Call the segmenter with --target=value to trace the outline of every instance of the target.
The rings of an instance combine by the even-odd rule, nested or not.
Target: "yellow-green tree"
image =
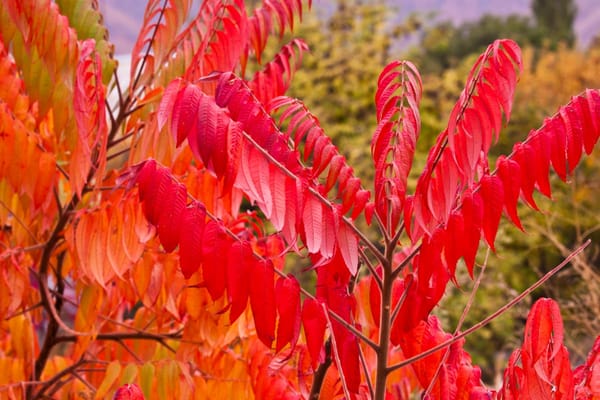
[[[335,11],[328,19],[320,20],[311,15],[298,31],[298,36],[304,37],[312,52],[304,57],[302,69],[296,73],[290,90],[291,95],[302,99],[318,118],[322,126],[335,143],[344,151],[345,155],[362,176],[370,174],[370,138],[376,126],[374,96],[380,71],[390,60],[390,47],[400,30],[392,31],[388,22],[389,9],[381,0],[363,2],[354,0],[338,0]]]

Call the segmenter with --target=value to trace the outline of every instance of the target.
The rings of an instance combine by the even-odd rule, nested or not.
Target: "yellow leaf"
[[[130,363],[124,368],[122,373],[120,382],[122,385],[127,384],[133,383],[138,373],[138,369],[136,365],[132,363]]]
[[[116,381],[120,374],[122,369],[120,363],[115,360],[109,364],[106,370],[105,378],[101,384],[98,388],[94,399],[101,399],[106,397],[106,395],[112,386]]]
[[[141,369],[140,374],[140,385],[144,394],[145,398],[150,398],[153,390],[153,382],[155,373],[155,369],[154,365],[150,363],[146,363]]]

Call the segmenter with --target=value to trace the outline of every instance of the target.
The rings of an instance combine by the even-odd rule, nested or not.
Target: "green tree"
[[[511,15],[504,17],[492,15],[484,15],[478,21],[464,23],[458,26],[448,21],[442,22],[422,32],[422,38],[419,42],[409,53],[408,59],[414,59],[419,68],[426,74],[430,73],[439,74],[447,69],[456,67],[468,55],[480,52],[497,37],[511,38],[524,46],[531,45],[536,46],[541,43],[541,37],[532,20],[528,17],[517,15]]]
[[[543,0],[532,0],[531,7],[537,27],[544,38],[552,48],[555,48],[559,42],[564,42],[571,48],[575,42],[575,34],[573,28],[574,21],[577,13],[577,7],[572,0],[555,0],[551,1]]]

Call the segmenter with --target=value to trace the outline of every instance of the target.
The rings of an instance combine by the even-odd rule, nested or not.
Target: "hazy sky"
[[[505,15],[512,13],[529,14],[529,0],[388,0],[388,3],[396,9],[398,21],[404,19],[410,12],[417,11],[425,12],[435,10],[439,15],[439,19],[450,19],[456,22],[461,22],[465,20],[474,20],[485,13]],[[117,53],[130,53],[139,31],[143,18],[146,0],[99,0],[100,6],[104,16],[105,22],[109,29],[111,41],[115,44]],[[576,0],[579,12],[577,17],[575,29],[581,45],[586,46],[593,37],[600,32],[600,0]],[[335,0],[313,0],[313,7],[323,10],[333,10],[336,4]]]

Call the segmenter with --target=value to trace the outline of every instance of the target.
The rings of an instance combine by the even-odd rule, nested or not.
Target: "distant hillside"
[[[515,13],[529,16],[529,1],[525,0],[388,0],[389,4],[398,11],[398,20],[402,20],[412,12],[428,13],[434,10],[437,14],[437,20],[451,20],[457,23],[470,20],[476,20],[482,15],[488,13],[500,15]],[[100,0],[100,5],[111,34],[111,39],[115,44],[118,53],[129,53],[137,36],[144,12],[146,1],[142,0]],[[600,0],[576,0],[578,11],[575,27],[579,45],[583,47],[587,46],[593,37],[600,33]],[[314,7],[332,10],[337,2],[333,0],[313,0]]]

